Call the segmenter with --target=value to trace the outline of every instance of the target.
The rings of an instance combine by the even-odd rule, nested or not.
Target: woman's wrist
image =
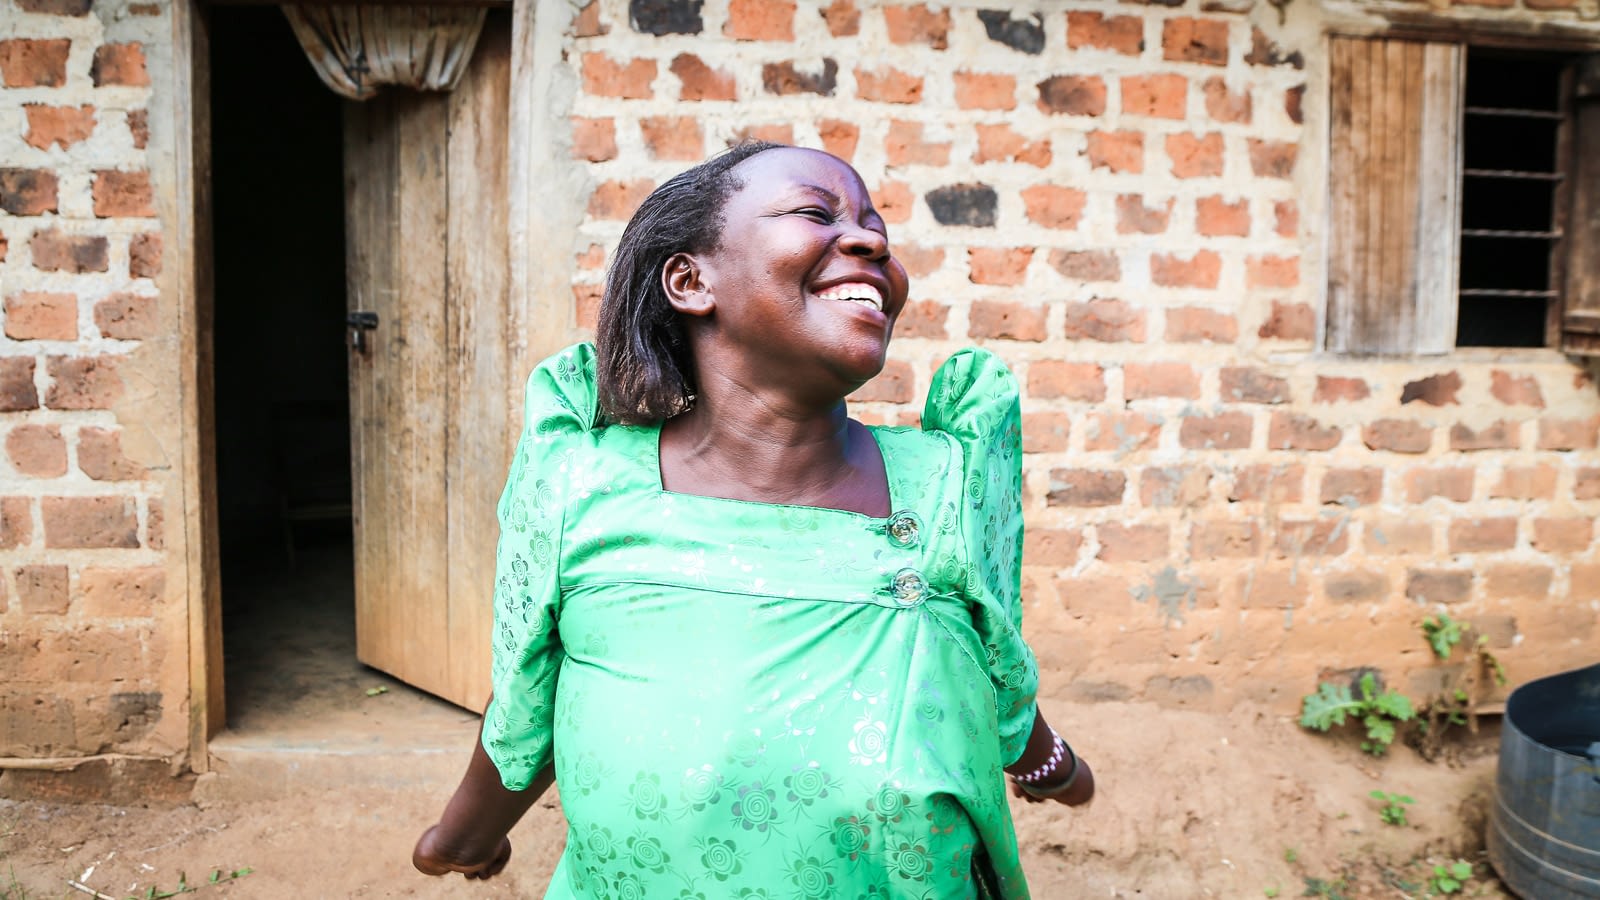
[[[1047,726],[1051,744],[1047,759],[1032,770],[1012,775],[1013,780],[1020,788],[1037,797],[1055,796],[1068,790],[1076,779],[1079,768],[1078,758],[1067,744],[1053,729]]]

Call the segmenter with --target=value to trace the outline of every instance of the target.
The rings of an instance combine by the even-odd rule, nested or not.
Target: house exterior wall
[[[1250,0],[935,5],[870,0],[537,0],[548,209],[527,216],[581,224],[529,250],[523,270],[571,285],[513,312],[548,336],[582,337],[592,328],[608,253],[649,188],[743,135],[818,146],[852,161],[875,196],[913,281],[886,371],[855,398],[857,415],[876,423],[916,422],[932,369],[958,347],[977,343],[1009,362],[1022,386],[1027,517],[1025,629],[1045,668],[1046,694],[1075,701],[1144,700],[1225,709],[1242,700],[1295,709],[1321,674],[1369,665],[1402,690],[1425,693],[1438,672],[1417,628],[1439,609],[1476,624],[1517,681],[1592,661],[1600,588],[1600,395],[1584,368],[1553,350],[1374,360],[1332,356],[1319,350],[1325,269],[1326,28],[1382,25],[1375,11],[1429,13],[1489,30],[1551,21],[1600,39],[1596,0],[1480,0],[1482,4],[1274,4]],[[198,533],[192,262],[182,214],[187,73],[174,64],[185,29],[173,1],[0,0],[0,757],[68,757],[107,752],[181,760],[189,743],[192,635],[202,602],[186,535]]]

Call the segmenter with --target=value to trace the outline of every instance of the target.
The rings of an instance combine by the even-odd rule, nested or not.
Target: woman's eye
[[[834,215],[830,211],[820,208],[806,208],[798,211],[800,214],[820,223],[831,224],[834,220]]]

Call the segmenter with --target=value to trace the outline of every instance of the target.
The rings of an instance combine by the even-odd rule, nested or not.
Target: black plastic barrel
[[[1573,900],[1600,897],[1600,668],[1600,664],[1534,681],[1515,689],[1508,700],[1502,729],[1494,805],[1488,827],[1487,842],[1490,859],[1504,884],[1525,900]]]

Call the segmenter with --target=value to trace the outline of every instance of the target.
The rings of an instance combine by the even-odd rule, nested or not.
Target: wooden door
[[[496,503],[508,461],[508,315],[507,166],[510,71],[510,20],[491,14],[465,78],[450,94],[387,89],[371,101],[346,106],[345,173],[349,310],[375,314],[376,323],[350,351],[357,649],[360,661],[459,705],[480,710],[488,696]]]

